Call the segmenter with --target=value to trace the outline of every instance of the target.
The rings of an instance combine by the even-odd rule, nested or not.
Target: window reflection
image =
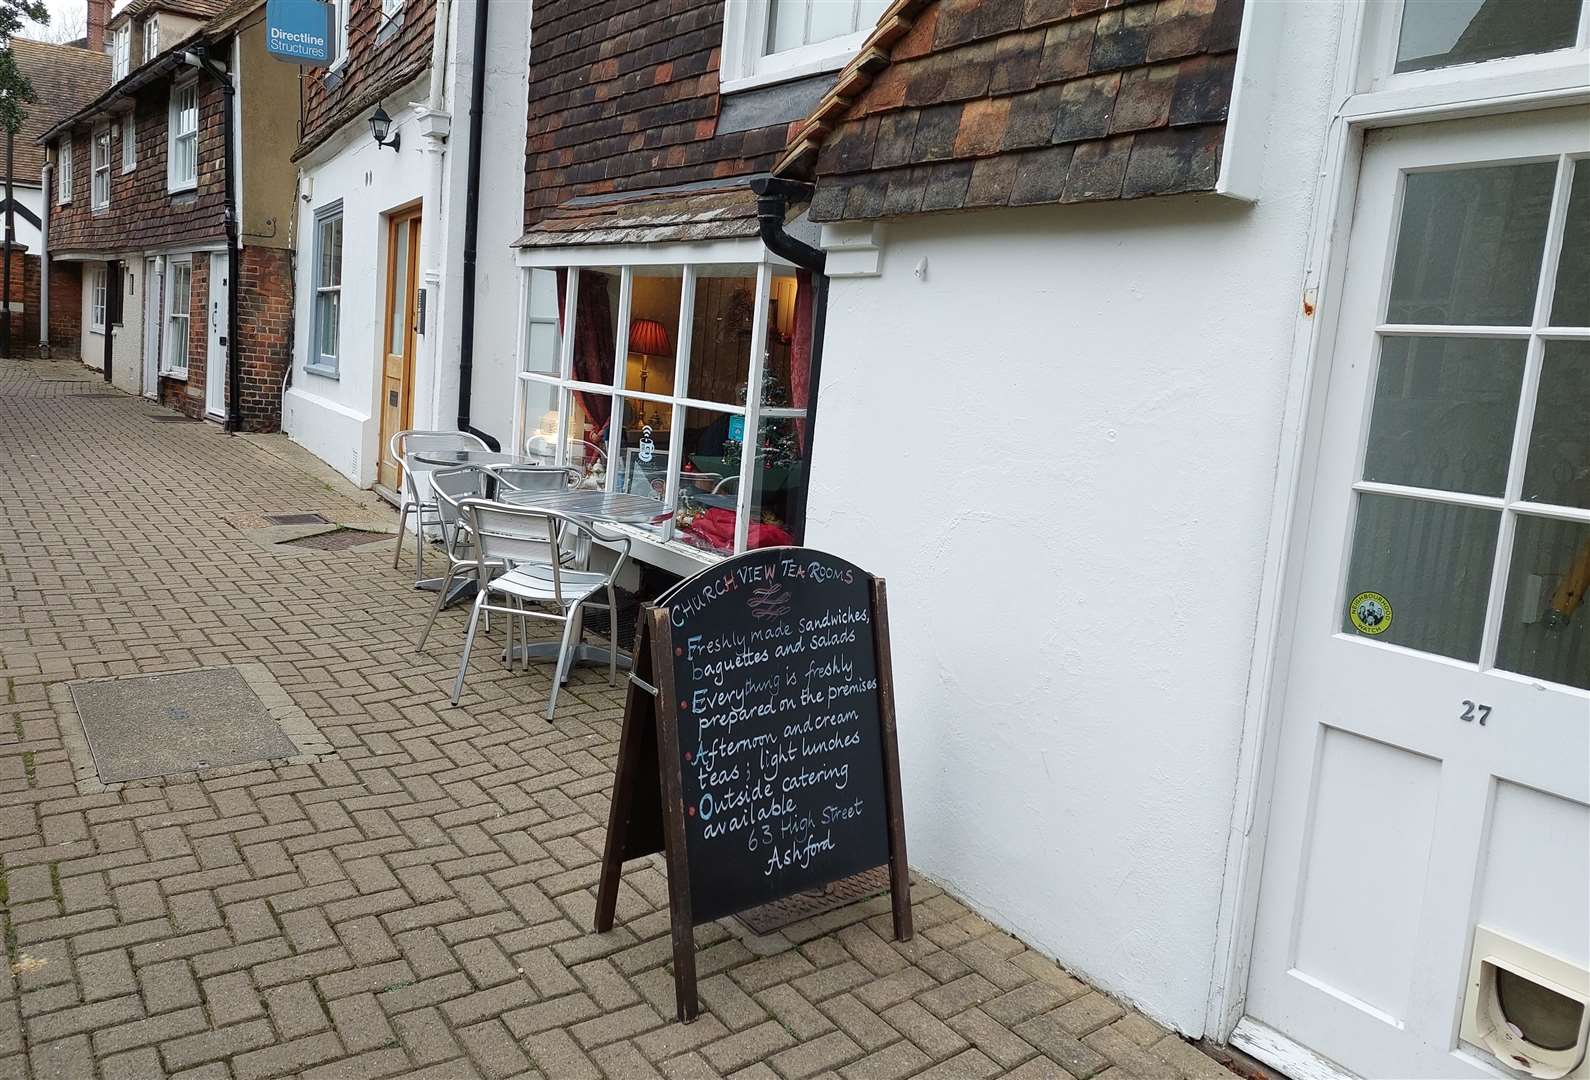
[[[1545,52],[1573,46],[1582,0],[1445,0],[1407,0],[1404,8],[1395,69],[1397,73],[1440,68],[1507,57]]]
[[[1590,605],[1586,605],[1586,593],[1590,588],[1590,525],[1525,515],[1518,516],[1501,631],[1497,652],[1498,668],[1590,690]]]
[[[734,550],[741,447],[745,425],[744,415],[697,408],[686,409],[675,537],[700,549],[726,554]]]
[[[687,396],[693,399],[735,405],[744,404],[750,356],[757,290],[756,267],[744,265],[698,267],[695,285]]]

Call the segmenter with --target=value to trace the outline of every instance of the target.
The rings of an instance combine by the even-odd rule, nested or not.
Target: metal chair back
[[[410,429],[395,433],[389,442],[389,453],[401,469],[404,487],[411,500],[416,503],[429,502],[421,497],[415,474],[425,475],[434,472],[436,468],[417,465],[409,459],[415,451],[430,450],[489,450],[487,444],[477,436],[467,432],[430,431]]]
[[[562,607],[579,600],[579,595],[565,596],[562,578],[568,557],[597,538],[620,546],[616,563],[605,575],[608,583],[617,578],[628,558],[631,543],[627,537],[607,534],[590,524],[558,512],[532,507],[523,507],[470,498],[461,504],[461,513],[473,536],[476,555],[484,575],[488,562],[511,566],[533,562],[549,569],[555,603]]]
[[[547,465],[508,465],[492,467],[490,471],[503,484],[516,491],[528,491],[557,492],[566,491],[578,477],[577,471],[563,467]]]
[[[459,507],[467,499],[486,499],[490,494],[491,472],[484,467],[472,465],[435,470],[430,475],[430,485],[436,496],[438,513],[447,543],[451,546],[461,523]]]

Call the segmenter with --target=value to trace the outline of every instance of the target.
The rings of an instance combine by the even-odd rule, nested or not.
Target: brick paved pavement
[[[300,471],[277,439],[229,439],[207,424],[150,422],[157,406],[117,394],[73,364],[0,361],[0,842],[7,966],[0,974],[0,1077],[360,1080],[367,1077],[735,1078],[1054,1077],[1230,1077],[1207,1056],[1087,986],[924,882],[914,887],[916,941],[893,944],[884,902],[856,905],[758,940],[730,921],[697,930],[704,1016],[691,1026],[674,1024],[664,877],[655,864],[634,866],[619,897],[620,928],[602,937],[589,932],[622,697],[597,672],[578,673],[552,727],[539,716],[547,675],[505,672],[484,658],[457,709],[446,701],[464,618],[444,616],[423,656],[412,648],[428,608],[385,551],[275,555],[245,533],[264,511],[318,511],[335,520],[370,519],[369,499]],[[95,791],[74,785],[57,685],[65,680],[260,662],[337,750],[319,763],[247,766]]]

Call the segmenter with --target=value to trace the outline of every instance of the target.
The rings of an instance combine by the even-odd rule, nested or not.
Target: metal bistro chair
[[[472,534],[482,585],[473,606],[451,699],[455,706],[461,696],[475,635],[481,614],[495,612],[508,616],[510,628],[517,617],[537,618],[563,623],[563,635],[553,676],[546,716],[553,719],[563,666],[571,651],[586,606],[606,607],[609,617],[609,684],[615,683],[617,658],[615,582],[630,554],[629,538],[605,533],[591,524],[551,511],[471,499],[460,504],[461,517]],[[587,544],[594,539],[619,547],[614,565],[606,572],[571,569],[565,566],[565,552],[582,541]],[[512,567],[496,578],[489,577],[489,567],[496,562]],[[527,603],[555,608],[553,612],[529,608]],[[605,591],[605,603],[592,599]]]
[[[415,578],[419,580],[423,567],[423,534],[425,525],[439,525],[438,508],[435,499],[422,498],[415,473],[423,475],[433,472],[434,468],[418,466],[409,460],[409,454],[421,450],[489,450],[484,441],[471,433],[412,430],[395,433],[389,441],[388,454],[402,472],[402,489],[399,524],[393,566],[398,567],[401,559],[404,535],[404,524],[411,512],[414,516],[415,546]]]
[[[484,498],[489,494],[492,478],[489,470],[480,466],[468,465],[454,468],[440,469],[431,474],[430,481],[436,500],[440,528],[443,534],[444,552],[448,563],[435,604],[417,645],[417,651],[422,651],[438,614],[445,604],[454,578],[461,573],[476,572],[478,589],[481,565],[475,554],[471,535],[459,512],[460,504],[466,500]],[[490,569],[505,570],[505,565],[498,564]]]
[[[533,491],[538,492],[560,492],[568,490],[579,478],[578,469],[542,464],[496,466],[490,467],[490,471],[500,483],[517,492]]]

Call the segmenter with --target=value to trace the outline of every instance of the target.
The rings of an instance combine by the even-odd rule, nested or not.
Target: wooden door
[[[1538,115],[1454,121],[1371,133],[1366,144],[1308,527],[1247,1005],[1250,1017],[1360,1076],[1446,1079],[1498,1075],[1497,1062],[1458,1031],[1472,949],[1481,926],[1582,968],[1590,958],[1590,608],[1581,603],[1590,555],[1590,446],[1584,427],[1590,333],[1569,253],[1584,250],[1590,203],[1590,112],[1563,109]]]
[[[396,432],[410,428],[412,421],[412,382],[415,347],[415,317],[418,293],[417,274],[421,220],[419,207],[390,216],[388,223],[386,297],[383,319],[383,349],[379,407],[381,419],[378,483],[392,490],[398,490],[401,470],[388,454],[389,441]]]

